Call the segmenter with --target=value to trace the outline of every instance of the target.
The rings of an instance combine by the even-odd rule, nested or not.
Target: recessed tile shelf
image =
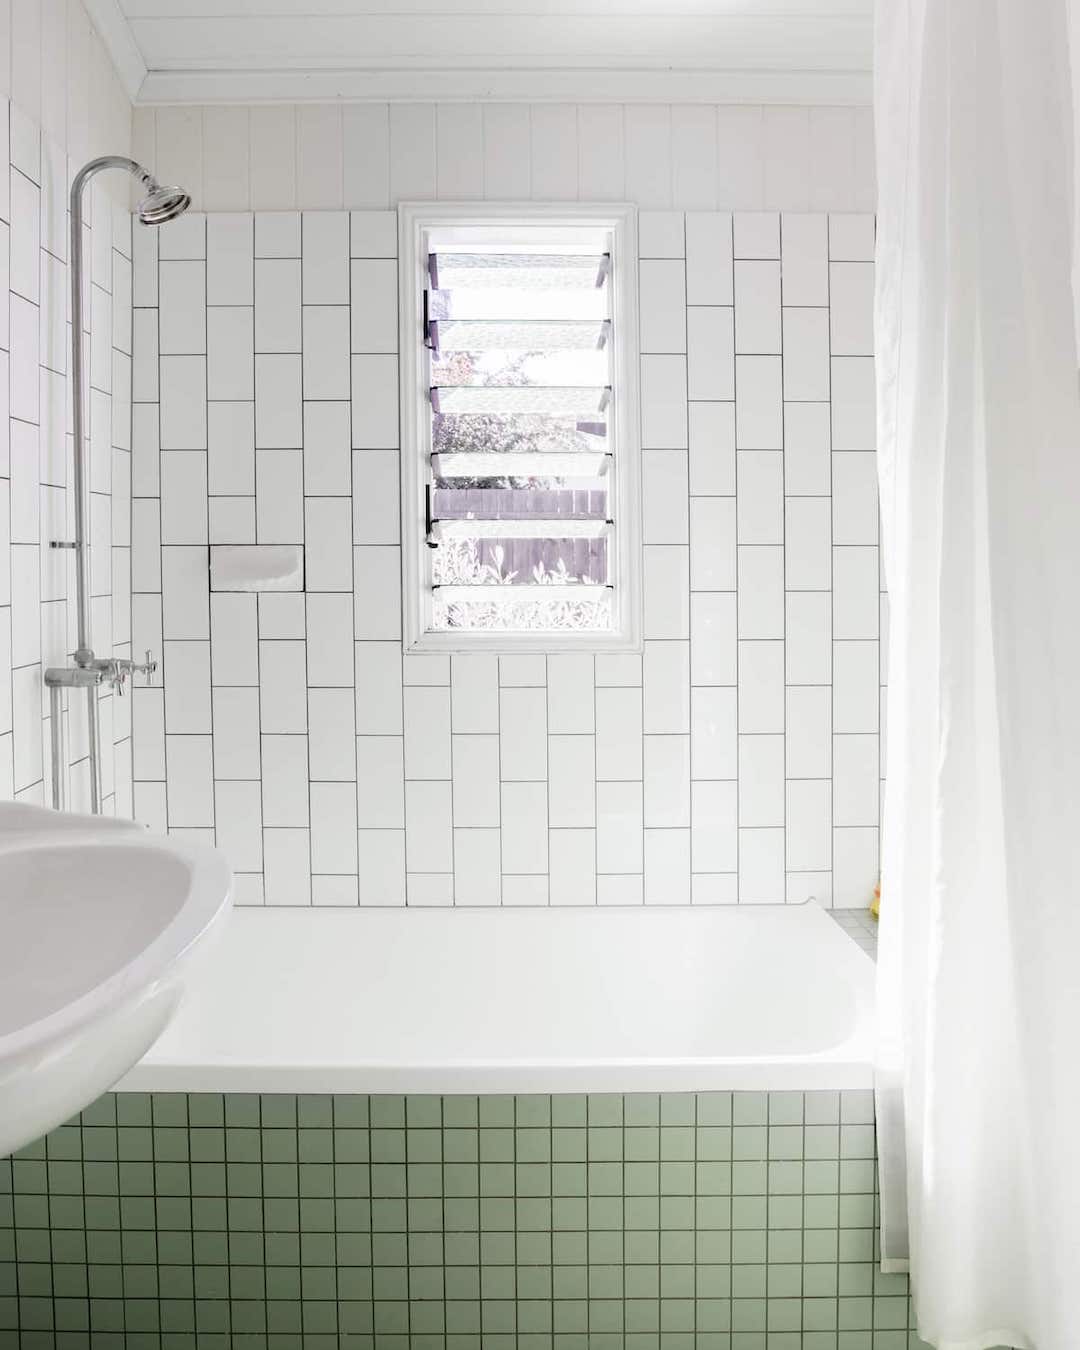
[[[304,546],[298,545],[215,545],[210,547],[210,590],[216,592],[278,592],[301,591],[304,587]]]

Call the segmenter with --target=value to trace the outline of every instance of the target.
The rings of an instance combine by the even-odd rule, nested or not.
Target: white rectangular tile
[[[308,497],[304,498],[305,586],[312,591],[353,591],[351,504],[343,497]]]
[[[689,730],[690,644],[685,640],[650,640],[645,643],[642,661],[643,707],[642,726],[645,733],[684,733]]]
[[[872,639],[878,636],[879,607],[878,572],[878,549],[871,547],[844,546],[833,548],[833,635],[835,639]]]
[[[833,802],[834,824],[838,826],[876,826],[878,822],[879,802],[879,773],[877,736],[869,735],[833,735]]]
[[[306,598],[307,662],[308,686],[347,687],[353,685],[355,668],[352,617],[352,597],[347,593],[326,593],[308,592]]]
[[[873,357],[834,357],[831,362],[832,420],[832,446],[834,450],[873,450],[876,445],[876,408]]]
[[[301,264],[299,258],[257,258],[254,267],[254,324],[255,352],[260,353],[298,353],[302,350],[301,333]]]
[[[351,688],[308,688],[308,726],[310,773],[313,780],[348,780],[359,779],[354,731],[354,694]],[[389,792],[393,779],[389,775],[385,781]],[[400,765],[401,751],[400,744],[396,755]]]
[[[165,546],[161,551],[163,618],[163,630],[165,638],[184,639],[205,639],[209,637],[209,584],[207,550],[205,546]]]
[[[269,826],[307,827],[309,822],[309,791],[307,763],[307,739],[305,735],[263,735],[261,747],[264,823]]]
[[[163,644],[163,663],[166,674],[164,694],[164,710],[166,730],[168,734],[209,734],[212,729],[210,646],[208,642],[166,640]]]
[[[254,405],[246,402],[216,402],[208,404],[208,489],[213,494],[255,494],[254,427]]]
[[[550,734],[571,733],[591,733],[594,729],[594,658],[588,653],[557,653],[548,657],[548,730]]]
[[[629,782],[605,782],[597,784],[597,868],[600,873],[637,874],[643,872],[643,787],[641,783]]]
[[[398,377],[396,356],[375,354],[352,356],[352,446],[357,449],[388,449],[398,446]]]
[[[784,550],[779,547],[755,546],[739,546],[738,553],[738,633],[740,638],[780,638],[784,636]]]
[[[839,641],[833,644],[833,723],[836,733],[877,733],[879,706],[879,654],[877,641]]]
[[[642,258],[683,258],[685,251],[684,215],[681,211],[648,209],[639,212],[639,253]]]
[[[550,735],[548,747],[549,819],[551,827],[592,827],[595,823],[596,778],[595,741],[591,735]]]
[[[738,397],[736,404],[736,443],[739,449],[783,449],[782,357],[769,355],[743,355],[736,357],[736,374]]]
[[[405,904],[405,836],[403,830],[361,830],[359,837],[360,880],[359,899],[362,905],[400,906]]]
[[[270,905],[299,906],[309,905],[311,898],[309,831],[305,828],[264,828],[263,841],[265,889],[265,904]]]
[[[498,656],[486,653],[462,653],[451,656],[452,725],[455,733],[497,733],[499,729],[499,681]]]
[[[306,644],[302,641],[291,640],[287,641],[260,641],[259,646],[259,680],[261,729],[266,734],[306,733],[307,727]]]
[[[786,867],[791,870],[807,871],[826,870],[831,866],[831,783],[827,780],[801,780],[787,783]]]
[[[206,357],[201,355],[174,355],[160,357],[161,398],[160,409],[161,449],[205,449],[207,445],[207,402]]]
[[[735,685],[737,665],[737,603],[735,594],[724,592],[697,592],[691,598],[690,685]]]
[[[689,406],[689,487],[692,495],[735,495],[735,402],[691,402]]]
[[[827,403],[790,403],[785,405],[785,492],[789,495],[829,495],[831,482],[830,429],[830,409]]]
[[[596,832],[591,829],[561,829],[552,829],[550,836],[550,904],[565,906],[595,905],[596,901]]]
[[[303,299],[306,304],[347,304],[349,300],[349,214],[343,211],[310,211],[302,215],[302,279]]]
[[[252,325],[253,312],[250,306],[215,306],[206,311],[206,329],[208,396],[211,401],[239,400],[249,402],[254,399],[254,351]]]
[[[833,905],[837,907],[864,907],[868,904],[879,875],[878,829],[871,827],[859,828],[836,828],[833,832]]]
[[[162,453],[160,464],[161,520],[161,544],[206,544],[208,539],[207,524],[207,455],[198,451],[170,451]]]
[[[301,358],[299,354],[260,354],[255,358],[255,445],[262,449],[297,448],[301,447],[303,430]]]
[[[740,260],[734,263],[735,329],[735,352],[760,355],[781,352],[780,297],[780,265],[778,261]]]
[[[697,687],[692,690],[691,703],[691,775],[694,780],[736,779],[738,775],[738,728],[739,706],[737,689],[730,687]]]
[[[786,689],[786,774],[789,779],[812,778],[828,778],[831,774],[832,697],[828,685],[815,686],[791,686]]]
[[[695,781],[693,785],[691,843],[691,860],[693,873],[736,873],[738,866],[738,814],[737,783],[728,781]],[[698,902],[698,896],[695,892],[694,901]]]
[[[730,212],[689,211],[685,218],[687,299],[690,305],[733,305],[732,235],[732,222]]]
[[[353,467],[352,472],[355,489],[352,500],[353,518],[353,541],[358,544],[396,544],[400,537],[399,485],[400,477],[400,464],[398,450],[365,450],[352,452]]]
[[[739,735],[739,822],[741,827],[783,826],[785,809],[784,740],[783,735]]]
[[[258,629],[256,596],[251,594],[214,593],[210,598],[213,683],[224,685],[258,685]]]
[[[256,543],[255,498],[251,497],[212,497],[208,499],[209,511],[209,535],[211,544],[247,545]]]
[[[383,641],[357,641],[355,645],[356,693],[356,734],[403,734],[401,652],[399,643]]]
[[[166,739],[168,780],[168,828],[185,827],[208,827],[214,825],[214,802],[211,741],[210,735],[168,735]]]
[[[642,778],[642,688],[598,688],[596,692],[596,777],[600,780],[636,780]]]
[[[401,627],[400,551],[399,547],[366,546],[354,549],[354,605],[356,637],[366,639],[400,639]]]
[[[412,686],[404,689],[405,761],[405,774],[407,779],[448,779],[452,777],[451,756],[450,702],[449,690],[437,687]]]
[[[162,354],[201,354],[206,352],[206,264],[201,261],[166,261],[159,265],[159,349]]]
[[[207,300],[210,305],[233,306],[249,306],[254,304],[254,240],[253,217],[246,212],[210,214],[207,218],[207,246],[206,269]],[[152,235],[154,230],[138,231],[136,236]],[[138,274],[138,264],[136,260],[136,278]]]
[[[739,846],[739,903],[783,903],[785,899],[784,844],[784,830],[778,829],[740,829]]]
[[[259,691],[252,687],[215,687],[212,692],[214,740],[213,744],[214,774],[216,780],[259,779],[261,773],[259,711]],[[140,739],[136,737],[136,750]]]
[[[783,733],[785,729],[785,657],[783,640],[765,641],[740,641],[739,646],[738,716],[740,733]]]
[[[710,306],[694,306],[687,310],[687,394],[690,400],[731,400],[735,398],[734,312],[730,307]]]
[[[500,739],[501,775],[504,781],[545,781],[547,776],[547,696],[544,688],[504,688],[499,693],[501,734]]]
[[[350,473],[351,458],[350,435],[350,407],[347,401],[334,402],[305,402],[303,406],[303,451],[305,491],[312,495],[350,495],[352,488]]]
[[[542,783],[520,782],[503,782],[501,792],[501,807],[503,858],[502,866],[506,873],[531,874],[547,872],[548,865],[547,786]]]
[[[711,590],[734,590],[736,586],[736,503],[734,498],[702,497],[690,500],[690,585],[692,591]]]
[[[828,590],[831,583],[831,527],[829,499],[824,497],[788,497],[785,503],[786,524],[785,585],[789,591]]]
[[[298,450],[270,450],[258,449],[255,454],[256,521],[257,541],[261,544],[299,543],[304,541],[302,452]]]
[[[643,628],[645,639],[673,639],[686,638],[689,634],[689,548],[684,546],[651,545],[645,547],[643,581],[644,617]]]
[[[676,450],[645,450],[643,454],[643,540],[645,544],[682,544],[688,541],[687,505],[688,501],[687,456],[685,452]]]
[[[828,240],[827,217],[822,214],[785,213],[782,218],[781,233],[783,302],[785,306],[826,306],[829,301],[828,278]]]
[[[453,797],[454,826],[498,827],[500,821],[499,740],[498,735],[468,734],[455,734],[452,739]]]
[[[839,545],[874,545],[878,543],[878,486],[875,452],[843,452],[833,456],[832,471],[832,495],[833,541]]]
[[[691,829],[665,829],[646,829],[644,833],[645,857],[645,878],[644,899],[646,904],[682,905],[690,902],[690,855]]]
[[[684,827],[690,824],[690,736],[650,735],[644,738],[644,821],[646,827]]]
[[[783,314],[783,345],[784,351],[783,388],[784,398],[790,401],[824,401],[829,399],[830,362],[829,353],[828,310],[821,308],[799,308],[785,307]]]
[[[739,545],[781,545],[784,541],[783,508],[783,455],[775,451],[750,451],[740,450],[737,455],[738,492],[737,505],[737,535]]]
[[[502,899],[501,880],[501,838],[499,830],[494,828],[454,828],[454,904],[494,906],[499,905]]]
[[[314,872],[356,874],[358,864],[357,849],[357,817],[356,784],[344,782],[312,782],[310,786],[311,806],[311,864]]]
[[[393,259],[355,258],[351,264],[352,301],[351,308],[351,350],[355,353],[396,353],[398,341],[398,322],[397,301],[398,281],[397,264]]]
[[[360,828],[405,828],[403,742],[400,736],[361,736],[356,738],[356,777],[358,797],[358,820]]]
[[[640,348],[643,353],[681,353],[686,351],[687,331],[685,263],[680,259],[651,259],[643,257],[639,265],[639,306]]]
[[[216,845],[223,850],[230,865],[236,871],[261,871],[263,863],[261,805],[260,785],[256,782],[229,782],[217,781],[215,787]]]
[[[831,597],[825,592],[789,593],[786,597],[786,640],[785,647],[788,684],[827,685],[831,681],[832,659],[832,636]]]
[[[872,356],[874,351],[874,267],[872,262],[834,261],[830,265],[830,344],[832,353],[837,356]]]
[[[647,448],[671,449],[686,448],[687,442],[687,360],[683,355],[645,355],[641,359],[641,387],[642,445]]]
[[[303,310],[303,384],[305,398],[317,400],[345,400],[350,396],[349,319],[349,308],[342,305],[316,306],[305,303]]]
[[[780,259],[780,218],[777,213],[769,211],[741,211],[734,214],[734,258],[739,259]]]

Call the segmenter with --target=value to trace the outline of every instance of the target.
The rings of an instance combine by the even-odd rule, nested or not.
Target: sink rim
[[[104,846],[134,852],[170,855],[186,864],[189,873],[187,888],[176,913],[158,932],[156,936],[102,982],[44,1016],[9,1032],[0,1028],[0,1065],[76,1033],[99,1015],[107,1014],[133,995],[138,995],[160,982],[231,906],[232,871],[221,852],[209,846],[161,836],[89,828],[59,832],[14,830],[7,838],[0,838],[0,860],[9,855],[78,850],[89,852]],[[138,903],[137,893],[132,893],[133,902]]]

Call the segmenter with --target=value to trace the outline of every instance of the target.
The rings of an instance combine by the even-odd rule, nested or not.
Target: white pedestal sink
[[[104,1092],[139,1059],[161,1032],[179,1001],[191,958],[230,905],[231,872],[218,851],[149,835],[139,824],[102,817],[70,815],[16,803],[0,803],[0,1158],[60,1124]]]

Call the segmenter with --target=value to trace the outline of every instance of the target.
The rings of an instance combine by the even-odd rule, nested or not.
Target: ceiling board
[[[123,48],[129,85],[145,67],[137,102],[251,101],[340,98],[564,99],[589,100],[864,102],[869,98],[872,34],[871,0],[399,0],[106,0],[91,0],[106,18],[101,31],[111,50]]]

